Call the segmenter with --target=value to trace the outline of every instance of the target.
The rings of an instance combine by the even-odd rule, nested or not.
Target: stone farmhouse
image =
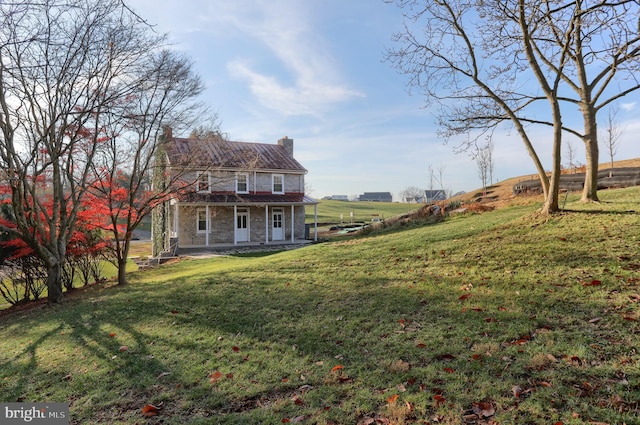
[[[184,174],[181,179],[191,184],[154,210],[152,233],[154,257],[169,250],[173,255],[183,249],[213,249],[223,247],[302,243],[309,238],[309,228],[305,224],[305,207],[314,205],[314,213],[318,202],[306,195],[304,178],[307,171],[293,156],[293,140],[285,136],[275,144],[236,142],[218,139],[208,140],[172,137],[171,129],[166,129],[161,139],[164,165],[168,173],[180,171]]]

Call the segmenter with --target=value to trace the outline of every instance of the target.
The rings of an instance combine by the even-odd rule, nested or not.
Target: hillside
[[[464,194],[452,199],[465,202],[479,201],[487,205],[498,208],[514,203],[528,203],[532,201],[543,201],[542,195],[519,195],[517,196],[513,194],[513,187],[518,183],[524,181],[538,178],[537,174],[531,174],[514,177],[504,180],[494,184],[488,188],[486,195],[484,197],[482,188]],[[640,158],[626,160],[614,161],[614,168],[621,167],[640,167]],[[599,167],[600,171],[610,168],[610,163],[602,163]]]
[[[182,260],[154,269],[133,273],[128,286],[95,285],[68,298],[63,305],[20,312],[0,319],[0,401],[7,402],[57,401],[70,404],[71,424],[269,424],[295,423],[328,425],[417,424],[479,425],[496,424],[633,424],[640,415],[640,297],[638,290],[640,215],[640,188],[602,191],[603,203],[586,205],[569,199],[571,214],[537,217],[534,206],[514,205],[481,214],[458,215],[431,226],[412,226],[384,234],[313,245],[301,249],[255,257],[235,256]]]

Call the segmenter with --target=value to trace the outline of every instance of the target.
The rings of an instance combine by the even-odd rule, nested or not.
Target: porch
[[[296,249],[316,243],[312,240],[306,239],[299,239],[293,241],[289,240],[285,241],[270,241],[269,244],[254,242],[239,242],[235,244],[223,243],[212,244],[208,245],[181,247],[177,249],[177,255],[187,257],[201,257],[221,255],[229,255],[250,253],[282,251],[287,250]]]

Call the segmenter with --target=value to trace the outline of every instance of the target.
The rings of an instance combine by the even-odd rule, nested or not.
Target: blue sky
[[[437,135],[435,121],[420,95],[406,93],[406,79],[383,61],[384,48],[392,46],[391,33],[402,28],[402,16],[398,8],[381,0],[181,0],[129,0],[129,4],[161,33],[168,33],[171,44],[191,57],[206,86],[204,100],[219,114],[223,129],[231,140],[273,144],[284,135],[294,139],[295,156],[309,171],[306,180],[316,198],[331,195],[356,196],[365,192],[391,192],[397,200],[401,191],[410,186],[429,189],[429,169],[442,170],[444,187],[453,192],[475,190],[481,186],[476,164],[467,153],[453,154],[455,141],[445,145]],[[494,171],[495,181],[536,172],[518,137],[506,130],[494,136]],[[638,158],[638,148],[632,144],[631,134],[640,130],[634,96],[626,99],[617,117],[625,130],[616,159]],[[550,143],[546,134],[539,133],[536,144],[545,165],[549,163]],[[577,160],[584,162],[581,142],[576,141]],[[601,151],[601,163],[609,159]]]

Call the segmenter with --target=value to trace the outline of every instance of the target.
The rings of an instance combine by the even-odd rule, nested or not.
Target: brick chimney
[[[278,145],[282,146],[288,154],[289,156],[293,157],[293,139],[289,139],[287,135],[285,137],[279,140],[278,141]]]

